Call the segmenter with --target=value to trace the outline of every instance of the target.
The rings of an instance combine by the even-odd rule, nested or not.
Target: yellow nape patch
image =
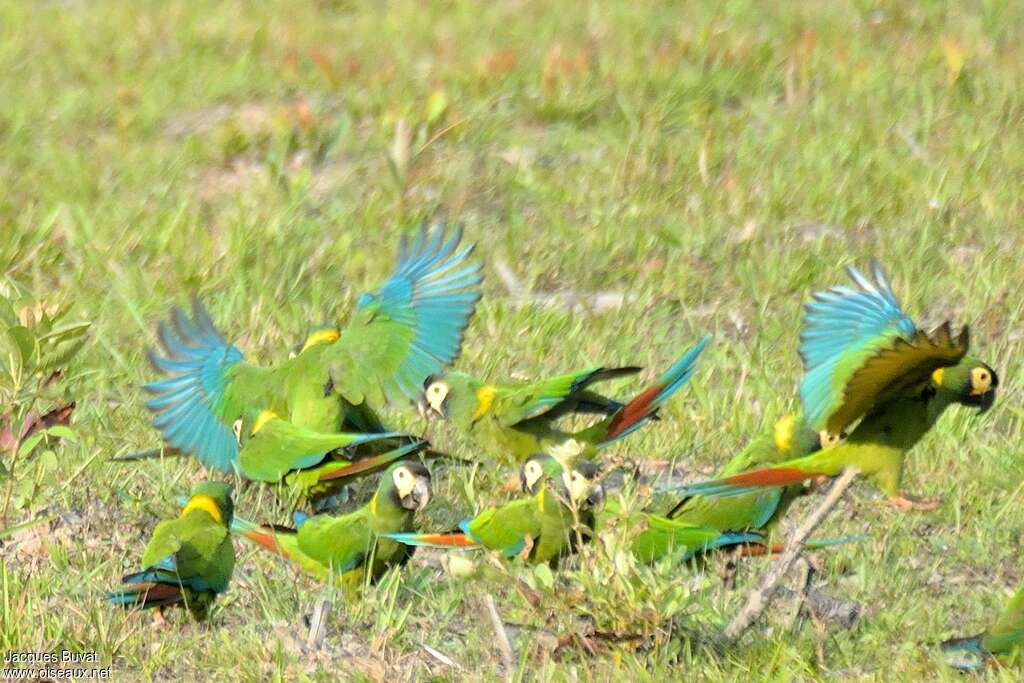
[[[338,339],[341,333],[334,329],[323,329],[315,332],[308,337],[300,351],[301,353],[314,346],[326,343],[332,343]]]
[[[495,397],[496,391],[495,387],[486,384],[477,391],[477,395],[478,406],[474,414],[472,419],[476,420],[483,416],[490,408]]]
[[[932,379],[935,384],[939,386],[943,386],[944,367],[940,367],[932,373]]]
[[[278,415],[272,411],[268,410],[261,411],[256,419],[250,434],[256,434],[270,421],[278,418]]]
[[[776,422],[774,429],[774,442],[778,450],[783,453],[787,453],[791,450],[793,436],[795,429],[795,421],[796,419],[794,415],[787,415]]]
[[[201,510],[206,511],[217,523],[223,523],[223,519],[221,511],[214,499],[208,496],[202,495],[198,495],[190,498],[184,507],[181,513],[182,518],[194,510]]]

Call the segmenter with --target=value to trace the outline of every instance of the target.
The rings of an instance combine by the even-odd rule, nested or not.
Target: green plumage
[[[600,437],[600,426],[577,433],[562,430],[558,425],[558,419],[571,414],[601,412],[612,413],[622,407],[617,402],[588,389],[592,384],[634,374],[639,368],[589,368],[584,370],[530,383],[514,384],[488,384],[467,374],[455,372],[428,379],[424,402],[429,407],[432,393],[439,386],[445,386],[443,416],[459,431],[471,437],[485,452],[506,462],[521,463],[534,453],[547,452],[574,437],[580,441],[581,457],[592,457],[596,452],[595,444]]]
[[[985,632],[976,636],[949,640],[942,644],[945,651],[966,655],[966,659],[958,658],[953,664],[958,668],[968,670],[980,670],[987,664],[997,663],[1007,667],[1015,667],[1021,665],[1024,648],[1024,586],[1021,586],[1008,602],[994,624]]]
[[[228,529],[233,517],[230,485],[222,482],[211,482],[196,486],[178,518],[161,521],[155,528],[142,556],[142,571],[123,577],[127,588],[108,595],[108,601],[125,606],[158,607],[173,605],[185,605],[197,620],[205,619],[215,597],[227,589],[234,568],[235,556]]]
[[[680,502],[667,514],[671,519],[699,527],[708,527],[723,532],[770,529],[781,519],[790,505],[803,491],[803,485],[793,485],[783,488],[762,490],[739,496],[723,497],[697,495]],[[717,477],[724,477],[752,469],[776,464],[781,461],[810,454],[821,449],[821,436],[811,428],[800,415],[787,415],[775,423],[770,431],[755,438],[718,473]]]
[[[375,581],[390,567],[405,562],[413,550],[382,535],[391,533],[406,532],[413,530],[415,512],[427,504],[430,497],[430,474],[421,464],[413,462],[398,462],[384,472],[373,498],[361,508],[342,516],[318,515],[307,518],[295,529],[259,526],[245,520],[237,519],[231,530],[293,562],[306,572],[321,580],[332,578],[346,589],[354,590],[366,580]]]

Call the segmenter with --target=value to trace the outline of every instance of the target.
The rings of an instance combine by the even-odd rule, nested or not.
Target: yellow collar
[[[493,403],[495,397],[496,391],[495,387],[490,385],[485,385],[478,390],[476,395],[478,403],[477,409],[473,415],[472,419],[476,421],[488,411]]]
[[[185,516],[194,510],[202,510],[206,512],[218,523],[223,523],[223,519],[221,511],[218,505],[211,497],[204,495],[198,495],[190,498],[182,510],[180,517]]]
[[[260,412],[255,421],[251,433],[253,435],[257,433],[270,421],[277,418],[277,414],[269,410],[264,410]]]
[[[787,415],[776,422],[774,429],[774,442],[779,452],[786,453],[790,451],[795,428],[795,415]]]
[[[313,346],[324,343],[332,343],[338,339],[340,335],[338,331],[333,329],[324,329],[313,333],[306,340],[300,351],[300,354]]]

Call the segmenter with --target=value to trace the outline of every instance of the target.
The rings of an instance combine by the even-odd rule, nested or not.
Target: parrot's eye
[[[819,434],[819,438],[822,449],[838,443],[840,439],[840,435],[835,433],[831,433],[823,429]]]
[[[236,441],[240,445],[243,422],[242,418],[237,418],[232,425],[232,431],[235,437]]]
[[[988,391],[992,383],[992,376],[988,369],[983,367],[977,367],[971,370],[971,383],[972,393],[978,394],[982,394]]]

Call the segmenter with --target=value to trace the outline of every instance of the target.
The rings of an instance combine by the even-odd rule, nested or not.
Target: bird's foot
[[[162,608],[156,608],[153,613],[152,627],[156,629],[164,629],[169,628],[169,623],[164,616]]]
[[[942,499],[935,497],[919,497],[905,494],[887,498],[886,505],[896,510],[904,512],[911,511],[929,512],[938,509]]]
[[[524,543],[523,548],[517,556],[524,561],[528,561],[534,545],[534,539],[528,534],[524,536]]]

